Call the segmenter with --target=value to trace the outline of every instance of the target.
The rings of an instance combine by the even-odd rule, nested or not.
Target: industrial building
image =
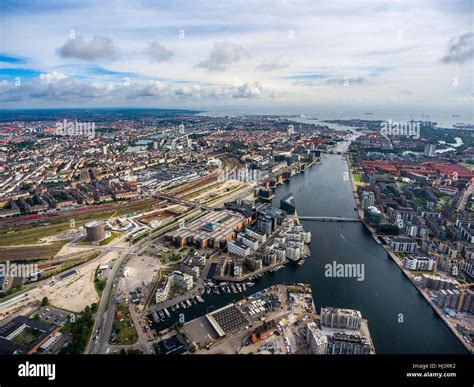
[[[172,336],[158,342],[154,346],[155,352],[160,355],[177,355],[182,354],[188,352],[190,348],[184,337],[179,333],[177,333]]]
[[[207,247],[216,248],[224,248],[229,240],[233,239],[238,231],[243,229],[243,227],[251,222],[251,217],[246,217],[240,213],[228,210],[221,210],[219,211],[211,211],[198,219],[193,221],[179,229],[166,235],[166,238],[173,241],[177,246],[181,247],[187,245],[192,245],[198,248],[203,248]]]
[[[105,223],[101,221],[93,221],[85,224],[84,226],[86,230],[87,235],[86,239],[90,242],[97,242],[103,240],[105,237]]]
[[[273,334],[278,330],[277,323],[276,325],[275,320],[268,320],[270,321],[265,321],[254,330],[251,334],[251,339],[252,343],[255,343],[261,340],[264,340]]]
[[[249,322],[243,313],[233,304],[230,304],[224,307],[207,314],[206,317],[209,322],[216,332],[217,332],[220,338],[231,332],[235,330],[240,329],[248,325]]]

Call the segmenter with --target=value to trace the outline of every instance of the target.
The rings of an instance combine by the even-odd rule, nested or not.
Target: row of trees
[[[95,303],[90,306],[86,306],[84,310],[76,321],[72,322],[71,329],[72,338],[69,342],[67,346],[63,347],[60,353],[63,354],[82,354],[84,351],[88,342],[94,325],[94,321],[93,316],[96,312],[98,307],[96,303]]]

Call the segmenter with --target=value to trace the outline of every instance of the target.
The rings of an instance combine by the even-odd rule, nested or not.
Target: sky
[[[146,107],[203,108],[228,106],[237,107],[320,106],[360,108],[366,111],[382,106],[405,108],[451,109],[455,111],[472,111],[474,92],[473,68],[474,52],[473,12],[474,1],[441,0],[297,1],[264,0],[258,1],[227,0],[223,2],[198,0],[89,1],[47,0],[35,1],[3,0],[0,4],[0,108],[77,107]]]

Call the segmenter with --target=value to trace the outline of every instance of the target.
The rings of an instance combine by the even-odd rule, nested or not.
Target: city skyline
[[[283,373],[326,380],[328,376],[342,383],[381,381],[377,369],[393,383],[460,385],[473,377],[469,359],[474,352],[474,59],[473,0],[277,0],[212,2],[208,0],[0,0],[0,354],[2,361],[1,385],[69,383],[71,378],[110,385],[130,380],[161,381],[165,376],[180,375],[184,364],[190,381],[233,375],[266,384]]]

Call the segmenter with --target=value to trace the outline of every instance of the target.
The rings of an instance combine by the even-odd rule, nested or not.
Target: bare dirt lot
[[[99,298],[95,289],[93,281],[96,268],[102,263],[117,259],[119,252],[108,252],[101,257],[85,264],[78,268],[72,269],[78,273],[61,280],[58,277],[44,281],[41,285],[31,289],[9,301],[0,304],[0,320],[10,316],[16,313],[27,314],[32,312],[40,304],[43,297],[48,297],[49,302],[53,305],[65,310],[76,312],[82,311],[86,306],[99,301]]]

